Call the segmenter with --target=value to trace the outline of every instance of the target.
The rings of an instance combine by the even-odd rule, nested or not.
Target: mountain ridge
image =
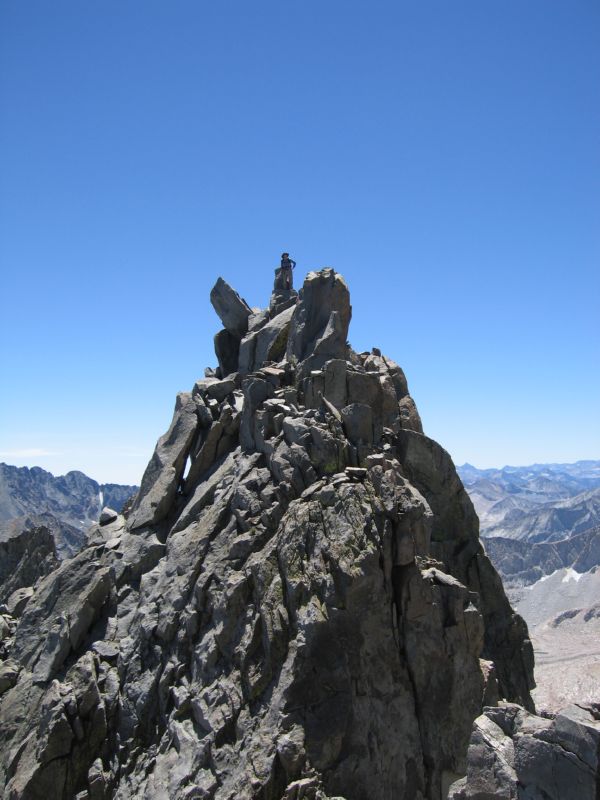
[[[49,525],[57,534],[57,547],[60,558],[73,556],[84,542],[87,529],[99,520],[103,507],[108,506],[120,511],[125,502],[137,491],[138,487],[111,483],[99,483],[79,470],[72,470],[61,476],[55,476],[50,472],[38,466],[28,467],[17,467],[1,462],[0,467],[0,528],[6,528],[6,524],[12,519],[52,515],[60,525]]]
[[[486,537],[484,544],[486,551],[503,578],[504,583],[507,588],[527,586],[558,570],[571,567],[581,573],[600,565],[600,526],[596,526],[581,533],[559,540],[533,543],[522,540],[498,537]]]
[[[579,533],[600,523],[600,461],[581,460],[572,464],[544,464],[510,468],[479,470],[467,464],[457,469],[478,513],[481,533],[485,537],[491,536],[539,541],[561,539],[566,536]]]

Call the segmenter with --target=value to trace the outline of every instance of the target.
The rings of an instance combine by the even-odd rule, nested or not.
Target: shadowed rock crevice
[[[0,777],[8,798],[183,798],[293,800],[316,798],[439,800],[452,779],[467,772],[466,755],[473,722],[481,714],[484,700],[500,695],[531,707],[532,678],[526,626],[513,612],[479,542],[477,518],[447,453],[425,436],[402,369],[379,352],[357,353],[346,343],[351,314],[349,291],[342,277],[331,268],[309,273],[298,293],[276,282],[268,309],[252,309],[220,278],[210,295],[224,328],[214,337],[218,369],[209,368],[191,391],[179,394],[170,428],[159,440],[128,516],[109,515],[90,531],[85,549],[29,591],[24,611],[11,619],[1,682]]]

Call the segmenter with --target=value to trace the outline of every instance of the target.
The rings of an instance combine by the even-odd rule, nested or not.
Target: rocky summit
[[[177,397],[172,423],[157,444],[134,501],[124,515],[108,511],[89,531],[86,547],[45,576],[6,611],[8,636],[0,672],[0,778],[6,798],[101,800],[108,798],[254,800],[345,798],[349,800],[439,800],[455,780],[455,797],[467,796],[474,778],[466,759],[474,721],[502,698],[532,716],[533,656],[525,623],[512,611],[499,578],[480,545],[477,516],[447,453],[424,433],[402,369],[378,351],[355,353],[347,342],[352,307],[346,282],[332,269],[310,272],[298,293],[276,281],[268,309],[253,309],[222,279],[217,280],[210,299],[224,326],[214,337],[218,367]]]

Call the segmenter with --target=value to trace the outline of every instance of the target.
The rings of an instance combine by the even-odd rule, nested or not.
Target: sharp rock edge
[[[351,311],[349,291],[340,274],[326,268],[308,274],[299,293],[276,284],[267,310],[251,309],[223,279],[217,281],[210,298],[224,326],[214,339],[219,367],[177,397],[172,424],[159,440],[130,509],[89,529],[87,547],[44,578],[6,614],[8,637],[0,670],[0,778],[6,798],[104,799],[109,798],[293,800],[340,797],[352,800],[439,799],[467,770],[466,756],[474,720],[501,696],[532,711],[533,657],[525,623],[511,610],[500,580],[479,543],[477,516],[447,453],[424,433],[402,369],[378,351],[355,353],[347,342]]]

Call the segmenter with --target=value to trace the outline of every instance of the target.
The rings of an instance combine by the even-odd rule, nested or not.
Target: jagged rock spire
[[[20,618],[11,655],[11,677],[0,701],[0,778],[8,798],[194,798],[258,800],[401,798],[438,800],[450,776],[464,775],[472,721],[500,695],[531,707],[532,653],[525,624],[510,608],[499,578],[479,543],[477,518],[447,452],[425,435],[402,369],[377,351],[356,354],[346,343],[351,311],[348,289],[339,273],[329,269],[309,273],[298,296],[274,293],[268,310],[254,311],[221,279],[210,295],[225,327],[215,340],[220,376],[198,380],[190,393],[179,394],[171,426],[158,442],[130,514],[91,529],[87,548],[40,582]]]
[[[286,354],[288,360],[294,358],[298,363],[310,358],[313,368],[321,367],[328,359],[345,359],[347,352],[347,335],[351,316],[350,295],[344,279],[332,269],[324,269],[318,272],[310,272],[305,280],[300,295],[298,307],[291,327]]]
[[[319,367],[332,358],[346,358],[346,344],[351,314],[348,289],[342,277],[331,268],[308,274],[300,291],[280,289],[276,278],[269,308],[263,312],[252,313],[236,292],[220,277],[211,292],[211,301],[226,328],[215,336],[215,349],[222,377],[235,371],[245,374],[259,369],[265,364],[286,359],[296,363],[310,360],[305,371]]]

